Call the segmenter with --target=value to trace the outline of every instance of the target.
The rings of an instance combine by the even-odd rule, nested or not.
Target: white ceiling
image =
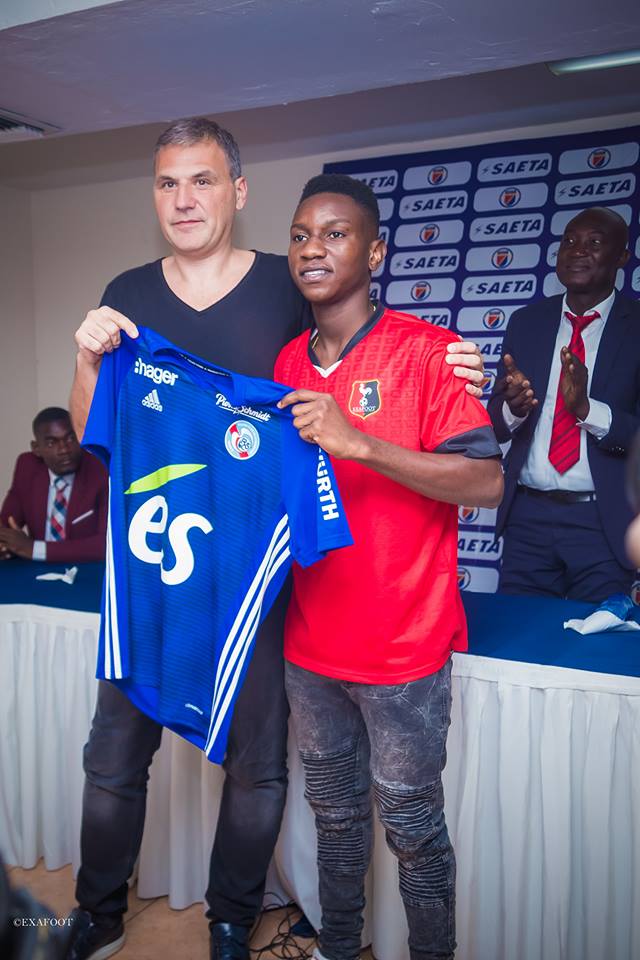
[[[14,26],[55,17],[95,7],[106,6],[105,0],[1,0],[0,7],[0,30]],[[110,0],[112,4],[122,0]]]
[[[26,185],[45,161],[54,178],[78,166],[92,166],[97,177],[104,164],[120,163],[124,177],[145,157],[158,128],[179,116],[201,114],[221,116],[239,138],[245,158],[252,159],[251,150],[266,158],[412,140],[478,131],[640,110],[640,67],[560,79],[551,76],[542,64],[547,60],[640,47],[640,5],[637,0],[618,0],[609,5],[593,0],[543,0],[518,4],[510,0],[213,0],[120,0],[105,5],[97,0],[0,0],[0,75],[0,107],[60,126],[62,134],[31,143],[0,143],[0,179]],[[118,137],[103,132],[121,129]]]
[[[162,121],[187,114],[228,112],[509,68],[548,60],[640,46],[639,0],[618,0],[609,5],[588,0],[548,0],[517,4],[510,0],[320,0],[124,0],[110,4],[82,3],[87,8],[64,13],[78,0],[35,0],[21,4],[8,0],[17,17],[21,6],[29,17],[51,11],[47,19],[17,23],[0,32],[0,107],[42,119],[71,134]]]

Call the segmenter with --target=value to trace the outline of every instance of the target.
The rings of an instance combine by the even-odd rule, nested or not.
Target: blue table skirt
[[[594,634],[585,636],[563,628],[563,622],[571,618],[584,618],[594,609],[594,605],[551,598],[527,597],[463,592],[462,596],[469,626],[469,653],[481,656],[630,676],[640,676],[640,632]],[[104,565],[100,563],[78,564],[78,573],[73,586],[56,581],[37,581],[36,575],[49,571],[64,572],[65,566],[17,560],[0,562],[0,604],[32,604],[91,612],[100,611]],[[640,607],[635,616],[640,621]]]

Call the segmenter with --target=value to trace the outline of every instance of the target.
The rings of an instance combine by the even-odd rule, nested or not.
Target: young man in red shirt
[[[379,239],[376,197],[364,183],[339,175],[320,175],[306,184],[290,230],[289,265],[295,283],[312,305],[315,328],[286,345],[276,361],[275,379],[297,387],[280,402],[291,407],[300,436],[330,453],[355,543],[307,570],[296,568],[285,634],[287,691],[306,775],[306,794],[316,815],[322,928],[319,937],[319,955],[328,960],[352,960],[359,956],[365,876],[371,851],[371,783],[390,847],[399,859],[400,890],[408,917],[411,960],[453,957],[455,861],[445,822],[441,779],[450,714],[450,650],[466,648],[466,625],[457,585],[457,503],[496,507],[504,490],[498,448],[486,411],[447,370],[443,360],[455,335],[369,301],[370,274],[385,257],[385,243]]]

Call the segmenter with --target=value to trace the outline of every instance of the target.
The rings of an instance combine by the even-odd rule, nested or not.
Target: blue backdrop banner
[[[640,127],[557,137],[504,142],[477,146],[326,164],[323,172],[344,173],[367,182],[377,195],[381,218],[381,233],[388,245],[387,259],[372,279],[372,296],[395,308],[456,331],[479,344],[489,376],[484,403],[493,385],[504,331],[512,311],[530,301],[564,292],[554,272],[558,246],[565,226],[577,212],[589,206],[607,206],[618,212],[629,225],[632,257],[625,271],[619,271],[616,287],[632,298],[640,291],[639,201],[636,186],[640,145]],[[460,507],[459,580],[462,589],[495,592],[502,544],[494,538],[495,510]]]

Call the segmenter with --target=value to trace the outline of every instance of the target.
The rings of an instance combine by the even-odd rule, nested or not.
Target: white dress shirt
[[[48,494],[46,520],[45,525],[45,540],[35,540],[33,545],[32,558],[34,560],[42,561],[46,560],[46,542],[50,542],[54,540],[51,530],[51,517],[55,500],[56,490],[55,482],[60,477],[49,470],[49,475],[50,481]],[[75,476],[75,472],[62,476],[67,485],[65,490],[67,503],[67,510],[70,500]]]
[[[586,419],[576,423],[582,432],[580,440],[580,456],[578,462],[562,475],[555,469],[548,458],[561,366],[560,354],[562,346],[569,346],[573,330],[572,325],[565,315],[565,311],[569,311],[565,296],[562,303],[562,313],[555,345],[546,394],[543,401],[539,419],[534,432],[530,449],[519,476],[519,483],[539,490],[563,490],[579,492],[593,492],[594,485],[588,461],[586,432],[590,433],[600,441],[611,428],[612,414],[608,404],[591,398],[589,392],[599,344],[615,297],[615,289],[607,298],[591,309],[599,312],[600,317],[586,326],[582,333],[585,350],[585,365],[588,371],[587,392],[589,399],[589,412]],[[506,424],[513,434],[527,418],[514,417],[505,401],[502,412]],[[515,357],[516,364],[525,359]],[[527,363],[523,363],[525,373]]]

